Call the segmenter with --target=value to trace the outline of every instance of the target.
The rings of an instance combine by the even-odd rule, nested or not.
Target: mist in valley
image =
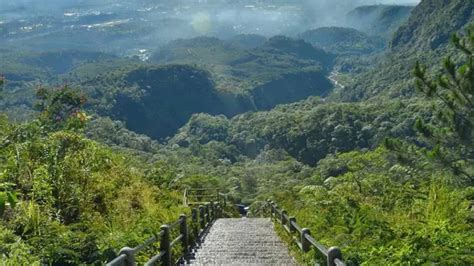
[[[346,19],[346,14],[358,6],[378,4],[416,4],[416,1],[372,0],[278,0],[258,1],[242,0],[238,1],[220,0],[88,0],[30,0],[4,1],[0,5],[0,43],[7,47],[24,47],[38,50],[75,49],[95,50],[127,55],[131,53],[153,49],[176,39],[200,36],[212,36],[225,39],[241,34],[256,34],[268,37],[276,35],[285,35],[293,37],[307,30],[325,26],[352,26]]]

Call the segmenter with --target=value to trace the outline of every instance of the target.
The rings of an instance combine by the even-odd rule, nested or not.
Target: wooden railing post
[[[342,254],[341,250],[337,247],[331,247],[328,249],[327,262],[327,266],[336,266],[335,259],[338,259],[342,261]]]
[[[162,261],[162,265],[167,266],[171,266],[171,258],[170,237],[170,230],[168,225],[162,225],[160,228],[163,233],[161,238],[160,245],[160,251],[164,253],[161,259]]]
[[[209,220],[214,221],[215,219],[215,208],[214,203],[212,200],[210,203],[211,215],[211,219]]]
[[[311,244],[306,237],[306,235],[310,235],[310,230],[307,228],[303,228],[301,232],[301,247],[303,251],[304,252],[308,252],[310,250],[311,246]]]
[[[208,223],[209,225],[210,219],[210,211],[209,204],[206,204],[205,207],[205,217],[206,222],[205,224],[207,228]]]
[[[296,229],[293,225],[293,223],[296,223],[296,218],[292,216],[292,217],[289,218],[289,225],[290,233],[295,233],[296,231]]]
[[[286,224],[286,220],[285,216],[287,216],[287,211],[286,211],[283,209],[282,208],[281,215],[281,224],[284,225]]]
[[[216,215],[215,219],[217,220],[217,219],[221,218],[222,214],[221,210],[221,206],[220,202],[217,202],[215,205],[215,209]]]
[[[188,231],[187,218],[185,214],[181,214],[180,217],[181,222],[180,227],[180,234],[183,236],[182,239],[183,252],[186,257],[189,253],[189,236]]]
[[[274,202],[272,201],[270,201],[271,213],[271,218],[274,218],[275,214],[275,209]]]
[[[199,228],[198,217],[198,213],[197,209],[194,208],[193,207],[191,216],[192,220],[192,227],[194,239],[194,242],[197,242],[199,235]]]
[[[199,209],[200,226],[201,229],[204,229],[205,228],[206,220],[205,222],[205,217],[204,206],[200,206]]]
[[[128,266],[136,266],[135,253],[133,249],[128,247],[125,247],[120,250],[119,255],[125,254],[126,256],[126,260],[125,265]]]
[[[188,204],[188,199],[187,201],[188,193],[187,188],[186,188],[183,196],[183,200],[184,206],[186,206],[187,208]]]

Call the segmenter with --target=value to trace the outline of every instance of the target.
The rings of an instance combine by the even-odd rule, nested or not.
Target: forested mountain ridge
[[[394,34],[390,44],[391,50],[385,54],[377,57],[375,64],[366,68],[356,78],[352,86],[348,86],[339,94],[344,101],[356,101],[364,99],[374,98],[382,100],[396,98],[410,98],[416,95],[413,77],[408,76],[416,61],[421,59],[432,65],[437,65],[444,56],[453,55],[454,50],[450,43],[450,37],[453,33],[465,30],[474,20],[473,5],[472,1],[432,1],[423,1],[414,8],[410,17]]]
[[[462,29],[474,21],[474,3],[471,1],[456,0],[450,1],[438,0],[440,1],[423,1],[413,10],[412,15],[409,20],[396,31],[391,42],[391,46],[393,50],[405,50],[410,51],[431,50],[436,49],[448,43],[452,32]]]
[[[208,37],[200,37],[187,40],[177,40],[162,48],[152,56],[151,61],[158,63],[195,64],[212,72],[218,90],[235,93],[250,92],[256,87],[286,74],[311,69],[318,70],[318,68],[327,70],[331,68],[334,56],[303,41],[283,36],[276,36],[251,49],[240,48],[231,42]]]
[[[248,50],[237,47],[216,38],[201,37],[189,40],[178,40],[159,51],[152,59],[155,62],[167,62],[167,66],[158,66],[147,64],[139,64],[135,67],[129,66],[87,79],[81,81],[82,86],[92,95],[94,104],[90,106],[102,114],[124,121],[128,128],[158,139],[172,136],[194,113],[224,114],[230,117],[247,111],[268,110],[279,104],[297,101],[313,95],[327,95],[333,86],[327,77],[333,61],[333,56],[303,41],[281,36],[277,36],[270,39],[258,47]],[[80,68],[72,72],[71,76],[81,76]]]
[[[370,5],[368,6],[361,6],[356,8],[347,14],[347,24],[365,33],[372,35],[378,35],[383,37],[386,39],[390,39],[392,35],[410,16],[410,12],[415,8],[412,6],[384,5]]]
[[[356,54],[368,54],[382,51],[385,47],[385,41],[383,38],[374,36],[375,37],[369,36],[352,28],[334,27],[325,27],[303,32],[305,33],[300,34],[300,38],[318,47],[322,47],[332,53],[341,54],[349,54],[347,55]]]

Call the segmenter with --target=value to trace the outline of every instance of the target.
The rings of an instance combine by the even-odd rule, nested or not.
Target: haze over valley
[[[85,49],[125,55],[137,54],[144,50],[156,49],[160,45],[179,38],[187,38],[205,35],[226,39],[242,34],[256,34],[268,37],[281,34],[295,37],[299,33],[322,26],[348,26],[355,27],[354,21],[347,21],[346,14],[358,6],[384,2],[378,1],[328,1],[324,0],[316,1],[194,1],[115,1],[101,0],[99,1],[16,1],[8,2],[0,10],[0,33],[2,37],[0,44],[7,47],[40,50],[69,49]]]

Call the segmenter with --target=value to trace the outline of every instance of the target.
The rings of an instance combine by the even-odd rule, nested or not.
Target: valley
[[[219,0],[99,0],[38,2],[21,0],[0,4],[0,260],[8,265],[102,265],[118,256],[122,247],[139,245],[160,230],[160,225],[178,220],[181,214],[192,215],[182,201],[183,190],[212,188],[225,192],[232,204],[249,207],[249,217],[260,217],[268,198],[275,201],[309,229],[322,245],[341,247],[346,265],[473,265],[473,234],[474,122],[473,94],[474,2],[461,0],[425,0],[404,2],[359,0],[355,1]],[[313,252],[297,252],[291,239],[281,237],[300,266],[326,262]],[[137,263],[144,263],[160,250],[156,244],[136,255]]]

